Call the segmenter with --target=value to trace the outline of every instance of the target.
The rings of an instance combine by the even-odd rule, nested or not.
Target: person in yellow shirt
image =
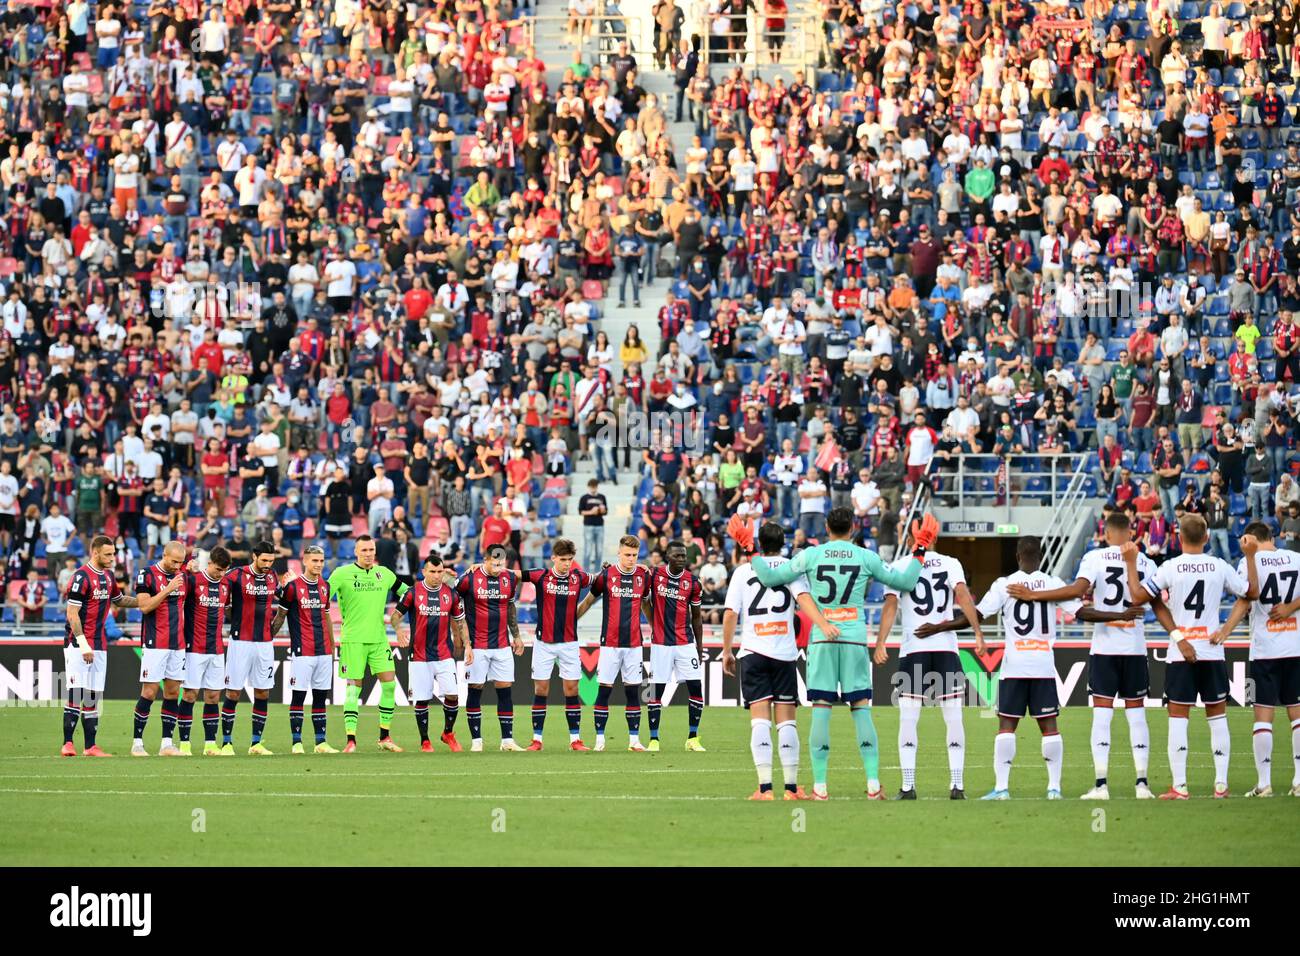
[[[620,350],[620,359],[624,368],[629,368],[634,365],[641,365],[647,360],[648,353],[640,337],[638,327],[634,324],[629,326]]]
[[[1247,355],[1255,355],[1257,341],[1261,337],[1261,333],[1255,322],[1254,314],[1248,312],[1244,316],[1244,323],[1234,332],[1234,337],[1242,343],[1242,348]]]

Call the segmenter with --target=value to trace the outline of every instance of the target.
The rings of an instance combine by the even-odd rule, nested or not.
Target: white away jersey
[[[949,556],[928,552],[915,588],[909,593],[903,594],[888,588],[886,593],[899,597],[899,619],[903,634],[900,655],[923,651],[941,652],[945,651],[958,652],[958,639],[955,632],[944,632],[922,639],[914,637],[916,629],[926,623],[946,623],[953,618],[956,610],[955,593],[957,585],[966,583],[964,571],[959,561]],[[896,560],[891,566],[895,570],[904,570],[913,558],[906,556]]]
[[[1251,633],[1250,660],[1300,657],[1300,612],[1280,621],[1269,620],[1269,613],[1275,605],[1293,602],[1300,593],[1300,553],[1288,550],[1258,551],[1256,557],[1260,595],[1252,604],[1249,618]],[[1244,580],[1247,574],[1244,557],[1238,566],[1237,572]]]
[[[1130,605],[1131,597],[1127,583],[1127,568],[1119,547],[1108,547],[1085,553],[1076,576],[1090,581],[1094,607],[1099,611],[1120,612]],[[1108,623],[1096,623],[1093,628],[1091,653],[1109,655],[1147,655],[1144,620],[1139,618],[1133,621],[1119,621]],[[1145,554],[1138,554],[1137,565],[1140,579],[1144,585],[1156,570],[1154,563]]]
[[[738,615],[739,649],[737,656],[758,653],[777,660],[792,661],[797,658],[795,623],[797,597],[809,590],[802,575],[786,586],[768,588],[760,583],[748,563],[735,569],[729,584],[724,606]],[[764,557],[768,564],[775,568],[788,562],[785,557]]]
[[[1077,599],[1060,603],[1020,601],[1007,595],[1008,585],[1022,584],[1035,591],[1051,590],[1067,586],[1058,578],[1040,571],[1029,573],[1018,571],[994,582],[976,607],[982,617],[1000,614],[1005,650],[1000,675],[1005,678],[1056,678],[1052,648],[1056,639],[1057,609],[1061,608],[1076,614],[1083,604]]]
[[[1176,626],[1193,647],[1198,660],[1225,660],[1224,646],[1212,644],[1210,640],[1221,624],[1220,605],[1225,590],[1239,597],[1247,592],[1247,580],[1224,561],[1210,554],[1184,554],[1164,562],[1144,584],[1151,595],[1158,595],[1162,589],[1169,592],[1167,604]]]

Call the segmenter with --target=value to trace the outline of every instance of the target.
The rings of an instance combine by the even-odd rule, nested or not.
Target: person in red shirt
[[[480,534],[480,551],[486,555],[491,546],[498,545],[508,546],[511,538],[511,528],[509,520],[504,516],[504,509],[502,504],[499,500],[494,506],[492,515],[484,519]]]
[[[403,296],[403,303],[406,310],[408,322],[418,323],[427,313],[433,302],[432,295],[425,286],[424,276],[416,275],[413,280],[412,288]]]
[[[1143,320],[1137,329],[1133,332],[1128,341],[1128,349],[1136,365],[1149,369],[1153,364],[1156,345],[1156,339],[1149,329],[1148,321]]]
[[[216,335],[213,329],[209,328],[204,331],[204,340],[193,352],[193,362],[196,367],[205,367],[213,376],[221,377],[224,362],[224,350],[216,341]]]

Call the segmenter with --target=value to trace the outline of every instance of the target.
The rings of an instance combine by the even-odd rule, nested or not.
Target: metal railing
[[[1086,458],[1081,457],[1061,502],[1053,509],[1052,517],[1042,537],[1044,544],[1044,553],[1041,568],[1049,574],[1060,574],[1061,564],[1070,552],[1072,543],[1076,537],[1085,512],[1089,507],[1085,486],[1087,479]]]
[[[1080,490],[1088,477],[1083,468],[1088,456],[1083,453],[1044,454],[1023,453],[1004,456],[988,454],[965,454],[947,459],[936,458],[932,462],[928,477],[933,487],[933,496],[960,512],[972,507],[1005,507],[1008,519],[1014,507],[1031,505],[1058,508],[1071,493],[1077,477]]]
[[[788,15],[784,31],[766,31],[764,18],[756,16],[743,31],[711,32],[701,40],[700,61],[706,69],[718,66],[774,67],[780,69],[805,70],[807,82],[816,84],[812,72],[818,64],[820,21],[811,16]],[[772,39],[780,40],[779,44],[772,43]]]
[[[642,38],[642,22],[640,17],[606,13],[602,2],[578,31],[568,30],[574,18],[563,14],[544,14],[528,17],[523,26],[526,46],[536,47],[539,32],[563,35],[583,55],[584,61],[590,52],[601,62],[607,62],[617,53],[619,42],[627,41],[632,52],[638,52]]]

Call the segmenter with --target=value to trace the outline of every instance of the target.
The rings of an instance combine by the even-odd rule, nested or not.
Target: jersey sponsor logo
[[[1189,626],[1181,629],[1184,639],[1191,640],[1203,640],[1209,638],[1209,632],[1207,627],[1203,626]]]
[[[852,607],[840,607],[836,608],[828,608],[823,611],[823,615],[827,620],[832,622],[845,621],[854,621],[858,619],[858,612],[856,608]]]
[[[753,631],[756,636],[761,637],[772,637],[789,633],[789,627],[786,621],[774,621],[770,622],[755,622],[753,625]]]
[[[546,580],[544,588],[545,593],[560,596],[575,596],[580,593],[581,589],[574,580],[571,584],[568,579],[561,581],[552,580]]]
[[[1030,652],[1047,652],[1051,651],[1051,645],[1047,640],[1041,639],[1024,639],[1015,641],[1013,646],[1017,651]]]
[[[1300,625],[1295,617],[1291,617],[1279,621],[1267,620],[1265,624],[1266,630],[1271,633],[1279,633],[1292,632],[1300,630]]]
[[[610,596],[618,598],[637,598],[641,597],[643,593],[639,587],[635,586],[620,586],[612,585],[607,589]]]
[[[272,595],[275,590],[269,583],[257,583],[249,579],[244,586],[244,593],[253,596],[265,596]]]

